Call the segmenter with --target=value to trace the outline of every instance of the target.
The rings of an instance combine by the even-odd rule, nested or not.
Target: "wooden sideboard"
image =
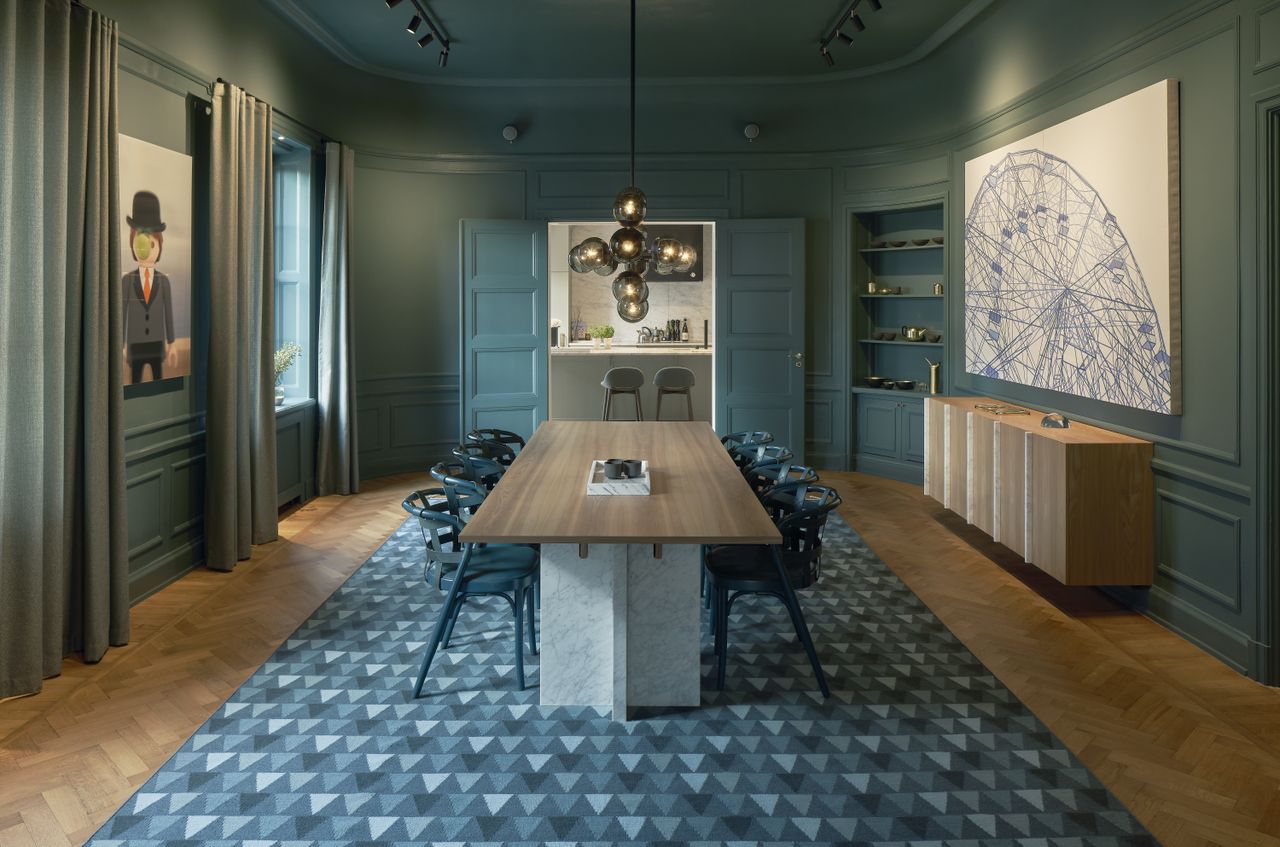
[[[1154,482],[1151,467],[1153,443],[1074,421],[1065,429],[1041,427],[1043,412],[1027,407],[1029,415],[1000,415],[976,407],[1001,402],[981,397],[930,397],[925,399],[925,493],[1066,585],[1151,585],[1154,573]]]

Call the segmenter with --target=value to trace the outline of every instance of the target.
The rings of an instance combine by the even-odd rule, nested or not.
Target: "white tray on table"
[[[593,460],[589,469],[586,485],[586,494],[591,495],[649,495],[651,492],[649,464],[647,460],[641,460],[642,470],[640,477],[624,479],[609,479],[604,476],[605,460]]]

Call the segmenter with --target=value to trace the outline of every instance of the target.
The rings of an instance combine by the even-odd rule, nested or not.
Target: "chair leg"
[[[464,594],[455,606],[452,614],[450,617],[442,638],[441,647],[446,650],[450,648],[452,635],[462,606],[467,600]]]
[[[612,393],[609,389],[605,389],[604,401],[601,421],[606,421],[609,419],[610,403]]]
[[[782,580],[783,600],[790,614],[796,632],[812,665],[821,692],[824,698],[829,698],[830,692],[827,682],[797,597],[788,580],[783,565],[774,547],[774,557]]]
[[[538,655],[538,650],[535,629],[535,588],[531,585],[526,591],[525,597],[526,601],[527,629],[529,648],[531,655]]]
[[[714,605],[716,616],[715,643],[717,658],[717,690],[723,691],[725,683],[727,664],[728,594],[726,589],[716,588],[715,593]]]
[[[644,421],[643,417],[640,398],[640,393],[637,389],[633,394],[636,412],[636,421]]]
[[[456,606],[461,605],[458,596],[458,588],[459,582],[455,579],[446,598],[445,606],[437,622],[428,648],[421,665],[420,672],[414,690],[414,698],[419,697],[436,651],[441,642],[444,631],[452,614],[456,614]]]
[[[654,418],[655,421],[661,421],[661,411],[664,392],[660,387],[657,391],[657,395],[656,408]]]
[[[524,636],[523,613],[524,605],[523,598],[517,596],[513,604],[514,612],[514,629],[515,661],[518,690],[523,691],[525,687],[525,681],[523,663],[523,644]]]
[[[685,394],[687,410],[687,420],[694,420],[693,410],[691,398],[691,390],[686,389],[684,393]]]

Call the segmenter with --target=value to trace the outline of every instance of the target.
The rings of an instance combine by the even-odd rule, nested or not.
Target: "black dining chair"
[[[468,442],[490,442],[507,446],[516,456],[527,445],[524,438],[515,432],[494,428],[477,428],[468,432],[464,440]]]
[[[782,483],[795,482],[817,483],[821,479],[813,467],[792,464],[789,460],[753,466],[744,472],[744,477],[755,494],[759,497]]]
[[[815,583],[820,575],[821,538],[828,514],[842,503],[838,492],[831,488],[804,482],[777,485],[770,493],[779,515],[777,526],[783,538],[779,545],[740,545],[711,547],[705,553],[705,565],[711,598],[712,624],[717,662],[717,690],[723,690],[726,676],[729,616],[734,602],[744,595],[769,595],[779,599],[789,613],[796,633],[808,657],[824,697],[830,697],[829,688],[795,592]]]
[[[741,431],[728,434],[721,437],[721,443],[731,452],[737,447],[748,444],[769,444],[773,442],[774,438],[772,434],[766,431]]]
[[[463,470],[457,476],[465,480],[479,483],[487,490],[492,490],[505,472],[506,466],[490,455],[492,451],[484,445],[463,443],[456,446],[452,451],[453,457]]]
[[[736,464],[745,475],[755,468],[761,467],[765,465],[789,462],[794,458],[794,453],[787,447],[776,444],[760,444],[750,443],[731,448],[730,454]]]
[[[462,444],[471,452],[496,461],[505,468],[510,466],[514,461],[518,452],[518,447],[511,443],[495,439],[491,440],[482,438],[474,437],[479,431],[474,431],[466,436]]]
[[[451,503],[484,498],[483,489],[475,483],[461,481],[451,498],[448,489],[431,489],[415,492],[403,501],[403,508],[418,519],[426,551],[424,579],[447,593],[427,648],[414,689],[414,698],[419,697],[436,652],[442,644],[447,650],[454,625],[465,601],[476,596],[500,596],[511,606],[514,614],[515,664],[518,688],[525,690],[523,642],[527,634],[530,654],[537,655],[534,610],[534,591],[538,583],[539,557],[537,550],[524,545],[500,545],[463,543],[459,539],[465,523],[462,516],[451,511]]]

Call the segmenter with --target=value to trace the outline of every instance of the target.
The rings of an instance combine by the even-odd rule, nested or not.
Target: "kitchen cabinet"
[[[856,421],[855,442],[855,470],[920,484],[923,478],[924,446],[925,431],[922,396],[909,392],[855,390]]]

